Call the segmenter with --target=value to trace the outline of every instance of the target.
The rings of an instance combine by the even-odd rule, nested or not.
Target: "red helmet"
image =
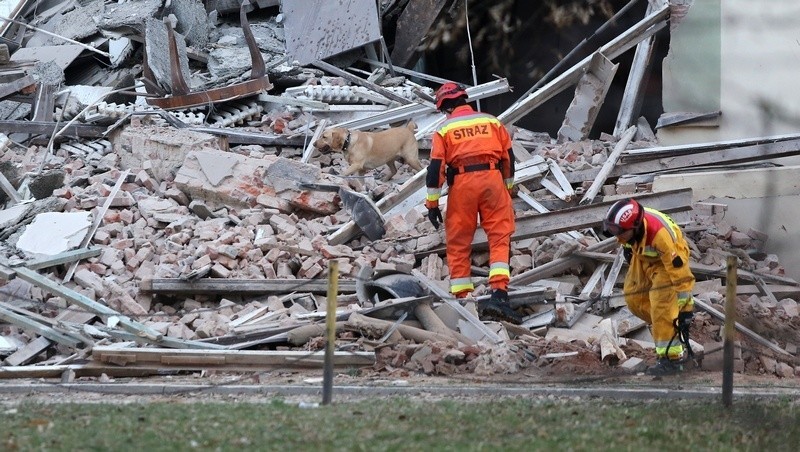
[[[644,213],[644,209],[635,199],[622,199],[613,204],[609,209],[603,221],[603,230],[612,235],[616,236],[621,234],[628,230],[636,229],[641,224]]]
[[[468,97],[468,96],[464,88],[460,85],[456,83],[452,82],[446,82],[435,92],[436,108],[441,109],[442,102],[446,99],[455,99],[461,97]]]

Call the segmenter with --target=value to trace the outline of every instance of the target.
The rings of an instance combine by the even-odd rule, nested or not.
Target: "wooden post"
[[[333,378],[333,362],[336,333],[336,299],[338,291],[338,260],[331,260],[329,263],[328,286],[326,316],[326,342],[323,379],[323,405],[330,404],[332,398]]]
[[[730,254],[727,258],[727,269],[725,317],[723,352],[723,378],[722,383],[723,401],[724,407],[730,407],[732,403],[733,375],[734,367],[734,350],[735,332],[736,312],[735,308],[737,275],[737,257]]]

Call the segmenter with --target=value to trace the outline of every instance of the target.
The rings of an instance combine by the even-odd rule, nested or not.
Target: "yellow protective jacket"
[[[680,311],[693,311],[693,300],[691,295],[695,279],[690,269],[688,245],[678,225],[666,215],[653,209],[645,208],[644,220],[644,233],[639,241],[622,244],[633,252],[624,284],[625,301],[632,313],[651,325],[657,356],[677,359],[683,355],[683,346],[677,338],[674,323]]]
[[[647,276],[651,275],[657,268],[663,268],[667,274],[678,299],[685,299],[690,298],[695,280],[689,265],[689,250],[688,245],[679,226],[668,215],[651,208],[645,208],[644,221],[645,232],[641,240],[632,244],[627,243],[622,245],[630,248],[632,252],[631,266],[640,265]]]

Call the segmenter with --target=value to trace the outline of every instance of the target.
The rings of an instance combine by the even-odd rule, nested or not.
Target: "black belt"
[[[500,170],[502,165],[498,162],[493,165],[489,163],[485,163],[469,165],[458,167],[449,166],[446,171],[447,171],[447,176],[452,177],[458,174],[495,169]]]

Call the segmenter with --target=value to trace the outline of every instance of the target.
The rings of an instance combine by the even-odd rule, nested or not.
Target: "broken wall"
[[[795,132],[800,114],[800,90],[796,89],[800,61],[796,54],[800,31],[797,20],[800,15],[800,3],[795,0],[672,0],[673,11],[682,11],[681,3],[690,5],[685,17],[673,15],[670,52],[663,69],[663,93],[665,113],[686,112],[700,113],[719,109],[722,113],[717,127],[672,127],[660,129],[657,134],[660,142],[665,145],[720,141]]]
[[[766,168],[679,174],[658,176],[653,182],[653,191],[661,191],[684,187],[693,187],[693,202],[706,200],[727,205],[723,221],[730,225],[735,225],[740,232],[752,229],[766,233],[769,237],[763,249],[764,253],[780,255],[787,275],[792,278],[800,278],[800,250],[798,246],[800,239],[797,226],[797,218],[800,218],[800,181],[795,177],[800,167],[794,166],[778,168]]]
[[[665,113],[684,112],[698,113],[721,110],[717,125],[668,127],[657,130],[658,140],[664,145],[713,142],[797,132],[800,119],[800,91],[796,88],[800,62],[797,56],[797,43],[800,39],[800,3],[795,0],[671,0],[672,5],[690,4],[685,17],[673,16],[670,53],[663,65],[663,98]],[[759,171],[748,174],[751,178],[741,184],[749,193],[738,194],[716,192],[717,202],[728,205],[725,221],[742,229],[751,227],[769,234],[766,251],[786,256],[785,266],[790,277],[797,278],[800,274],[800,247],[795,218],[800,214],[798,189],[794,186],[796,177],[790,176],[794,169],[776,174],[770,171]],[[791,157],[778,160],[782,165],[798,165],[800,159]],[[772,186],[775,192],[757,194],[756,186]],[[792,187],[782,190],[774,184],[783,182],[787,176]],[[701,187],[706,183],[694,178],[687,186]],[[729,186],[739,185],[725,176],[722,180]]]

